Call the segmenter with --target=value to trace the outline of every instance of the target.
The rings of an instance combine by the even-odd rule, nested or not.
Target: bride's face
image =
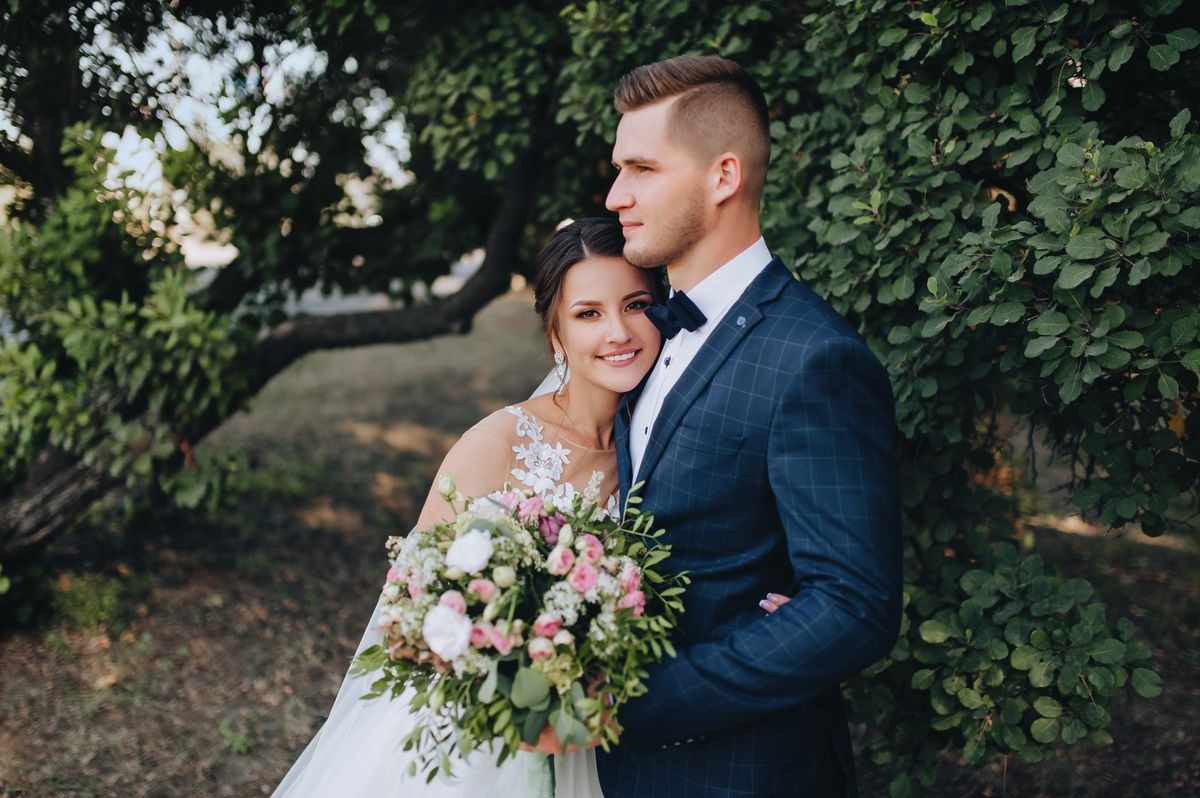
[[[557,339],[571,372],[571,382],[582,380],[608,390],[623,393],[633,389],[655,362],[661,343],[661,335],[644,313],[653,301],[646,273],[619,257],[589,257],[570,267],[564,276],[557,313]]]

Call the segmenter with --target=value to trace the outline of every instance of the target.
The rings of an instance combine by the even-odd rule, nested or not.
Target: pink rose
[[[618,608],[623,609],[627,608],[632,609],[634,616],[639,616],[644,613],[645,605],[645,596],[643,592],[639,590],[635,590],[622,597],[618,603]]]
[[[556,514],[544,516],[539,519],[539,529],[543,537],[547,544],[553,546],[558,543],[559,531],[565,522],[565,518],[561,514],[555,513]]]
[[[496,499],[504,507],[511,512],[517,509],[521,501],[521,497],[519,493],[512,491],[506,491],[499,494]]]
[[[622,576],[620,584],[621,588],[624,593],[632,593],[640,589],[641,581],[641,574],[640,570],[635,566],[629,568]]]
[[[554,575],[563,575],[569,572],[574,564],[575,560],[575,555],[570,549],[563,546],[557,546],[548,554],[546,567],[548,572]]]
[[[603,544],[594,534],[585,534],[580,537],[576,545],[580,552],[580,558],[584,561],[593,565],[599,562],[604,554]]]
[[[407,588],[410,598],[415,599],[419,598],[424,593],[424,589],[420,586],[412,582],[408,582]]]
[[[527,647],[531,660],[536,661],[550,659],[556,654],[555,647],[553,642],[543,637],[539,637],[530,641]]]
[[[451,590],[444,593],[439,599],[439,606],[447,607],[460,614],[465,614],[466,610],[466,601],[462,594],[458,591]]]
[[[484,648],[491,644],[491,633],[492,627],[488,624],[477,624],[472,625],[469,641],[474,648]]]
[[[512,638],[505,634],[499,628],[492,628],[490,632],[490,639],[492,644],[500,654],[505,655],[511,652],[514,642]]]
[[[584,593],[596,586],[598,574],[594,566],[584,561],[579,561],[569,576],[569,582],[578,592]]]
[[[489,604],[496,596],[498,592],[498,587],[491,580],[483,578],[477,578],[470,581],[467,588],[469,592],[475,594],[482,601]]]
[[[517,511],[519,519],[524,523],[528,523],[537,519],[544,509],[544,503],[542,499],[538,497],[531,497],[520,502]]]
[[[403,581],[403,571],[393,564],[389,569],[385,581],[389,582],[396,581]]]
[[[560,630],[562,623],[562,619],[555,615],[550,613],[543,613],[535,621],[533,627],[534,634],[543,637],[552,637]]]

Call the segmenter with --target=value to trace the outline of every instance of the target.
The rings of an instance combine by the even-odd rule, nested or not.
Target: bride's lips
[[[610,366],[617,367],[625,367],[635,362],[640,356],[642,350],[638,348],[627,348],[597,356],[598,359]],[[619,358],[615,360],[609,358]]]

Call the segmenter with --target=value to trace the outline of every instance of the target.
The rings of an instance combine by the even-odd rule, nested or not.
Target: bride
[[[467,431],[449,451],[437,475],[451,475],[463,495],[482,496],[510,483],[564,501],[596,479],[612,513],[616,512],[617,475],[613,420],[622,394],[636,387],[656,361],[662,338],[644,312],[661,293],[655,274],[630,265],[623,257],[624,236],[617,220],[595,218],[576,221],[556,232],[540,256],[534,288],[535,305],[554,355],[555,369],[546,392],[492,414]],[[593,747],[561,753],[550,729],[537,748],[495,765],[496,755],[484,748],[453,764],[453,777],[439,776],[429,784],[406,773],[413,756],[399,745],[416,721],[407,704],[408,694],[362,701],[375,675],[346,676],[328,718],[274,793],[275,798],[384,798],[401,795],[410,798],[549,795],[548,779],[543,779],[543,754],[555,752],[555,794],[560,798],[601,798]],[[436,478],[415,526],[420,529],[453,517],[451,509],[438,493]],[[381,640],[373,616],[357,652]]]

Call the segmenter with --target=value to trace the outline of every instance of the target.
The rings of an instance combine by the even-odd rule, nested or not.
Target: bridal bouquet
[[[440,769],[449,772],[451,753],[464,754],[494,741],[500,763],[524,743],[535,744],[549,723],[563,745],[584,745],[597,738],[605,748],[618,738],[620,706],[643,691],[644,666],[674,652],[669,637],[680,611],[686,575],[668,575],[657,569],[670,552],[652,529],[653,516],[638,511],[633,496],[624,525],[599,507],[598,480],[563,506],[528,492],[506,490],[475,499],[463,497],[447,477],[438,489],[455,510],[455,519],[387,541],[390,559],[379,620],[382,642],[363,651],[355,662],[357,673],[382,672],[365,698],[413,690],[410,706],[421,718],[403,746],[418,753],[413,765],[432,779]]]

